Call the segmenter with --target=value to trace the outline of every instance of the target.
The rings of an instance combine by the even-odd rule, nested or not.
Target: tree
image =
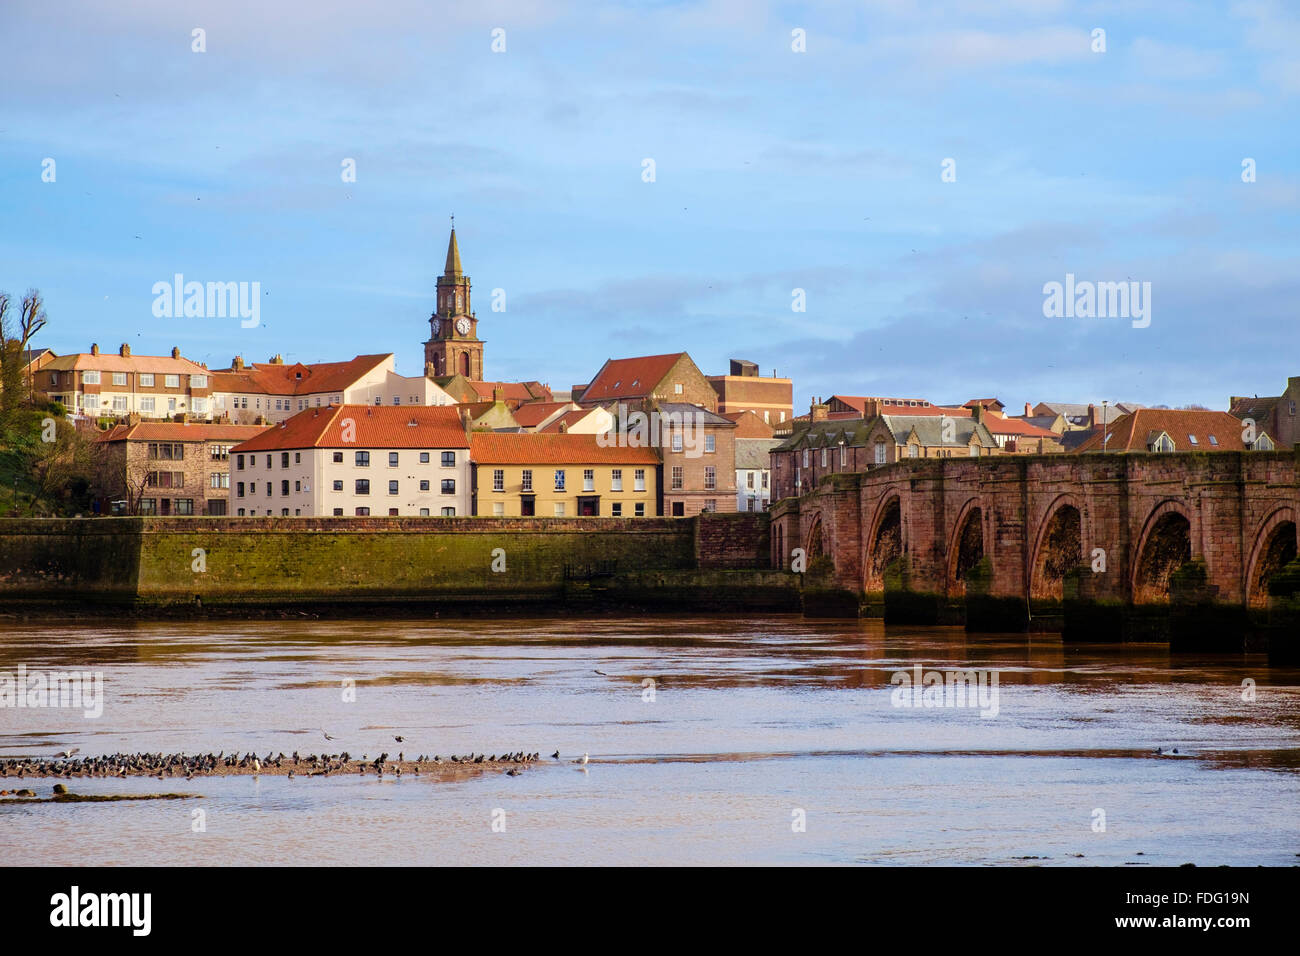
[[[38,290],[33,288],[28,290],[24,297],[20,310],[19,327],[21,341],[20,350],[25,357],[33,338],[47,324],[47,316]],[[34,400],[34,373],[30,368],[30,363],[28,363],[28,401]]]
[[[0,411],[8,412],[17,406],[22,396],[22,383],[26,352],[32,339],[47,323],[47,317],[39,291],[33,288],[26,292],[20,304],[16,324],[10,310],[11,296],[0,290]],[[34,396],[34,377],[28,373],[27,395],[29,402]]]

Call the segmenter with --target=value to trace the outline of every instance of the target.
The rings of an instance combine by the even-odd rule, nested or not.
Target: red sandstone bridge
[[[795,548],[806,551],[810,586],[841,604],[853,599],[869,613],[883,606],[887,618],[967,623],[981,606],[997,629],[1061,619],[1071,605],[1123,609],[1122,619],[1169,617],[1171,603],[1234,610],[1238,621],[1268,606],[1267,581],[1298,554],[1297,517],[1300,512],[1300,452],[1013,456],[906,461],[860,473],[831,475],[809,494],[773,505],[771,531],[772,565],[789,569]],[[1232,626],[1230,618],[1218,617],[1216,626]],[[1110,626],[1094,615],[1093,626]]]

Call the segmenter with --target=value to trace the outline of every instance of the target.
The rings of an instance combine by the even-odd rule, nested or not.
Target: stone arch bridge
[[[1063,628],[1069,638],[1108,640],[1175,637],[1182,619],[1203,645],[1227,629],[1226,644],[1237,647],[1253,622],[1267,626],[1269,580],[1297,556],[1300,509],[1300,453],[1224,452],[1175,454],[1006,456],[905,461],[859,473],[832,474],[803,497],[782,500],[772,507],[772,566],[790,568],[794,549],[803,548],[808,564],[805,592],[819,597],[825,610],[883,613],[888,620],[964,624],[970,629]]]

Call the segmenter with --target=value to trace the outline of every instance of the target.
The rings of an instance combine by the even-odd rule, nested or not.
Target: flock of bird
[[[454,765],[511,764],[504,772],[512,777],[520,774],[519,766],[540,761],[540,753],[517,752],[487,755],[482,753],[461,755],[421,755],[408,762],[402,751],[393,762],[386,751],[372,760],[366,754],[356,761],[347,750],[337,754],[268,753],[260,757],[254,752],[205,754],[121,753],[109,755],[77,757],[78,748],[61,751],[55,758],[0,758],[0,777],[125,777],[129,776],[182,777],[186,779],[231,771],[258,774],[262,772],[287,770],[291,779],[299,773],[314,777],[354,771],[364,776],[369,770],[381,778],[388,772],[400,778],[404,765],[417,776],[424,767]],[[575,763],[585,766],[590,760],[585,752]],[[558,750],[550,756],[556,760],[562,759]],[[393,736],[398,743],[405,741],[403,736]]]

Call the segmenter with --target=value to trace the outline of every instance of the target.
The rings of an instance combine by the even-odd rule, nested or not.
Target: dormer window
[[[1218,442],[1216,436],[1213,434],[1209,434],[1208,439],[1211,445],[1217,447],[1219,443]]]
[[[1175,446],[1171,438],[1167,434],[1163,433],[1151,444],[1150,450],[1154,452],[1174,452]]]
[[[1189,433],[1188,437],[1190,444],[1194,447],[1198,446],[1198,441],[1195,435]]]

